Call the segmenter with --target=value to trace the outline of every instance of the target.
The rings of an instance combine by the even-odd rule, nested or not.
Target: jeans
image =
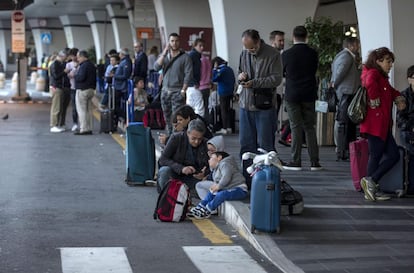
[[[209,180],[206,180],[198,182],[195,186],[196,191],[198,195],[201,200],[205,199],[210,191],[210,187],[214,184],[214,182]]]
[[[249,111],[240,107],[240,130],[239,134],[240,146],[240,159],[244,152],[250,152],[257,153],[257,149],[261,148],[267,151],[275,151],[275,134],[276,122],[274,122],[274,108],[267,110]],[[244,160],[242,163],[243,174],[250,189],[251,179],[249,174],[247,173],[246,168],[252,164],[252,160]]]
[[[178,174],[173,171],[171,167],[167,166],[163,166],[159,168],[158,175],[158,182],[157,180],[158,185],[158,189],[159,191],[163,189],[169,180],[172,178],[178,179],[185,183],[190,189],[194,189],[196,183],[201,180],[195,179],[192,175],[188,175]]]
[[[224,201],[229,200],[241,200],[247,197],[248,193],[248,192],[243,189],[239,187],[235,187],[230,189],[218,191],[216,194],[213,194],[209,191],[207,195],[200,203],[202,205],[206,207],[211,211],[216,210]]]
[[[399,160],[400,155],[399,154],[398,147],[393,137],[391,132],[389,132],[386,140],[384,142],[381,138],[367,134],[368,143],[369,151],[369,156],[367,172],[367,176],[371,177],[373,181],[378,182],[384,174],[386,174]]]
[[[306,142],[308,146],[308,152],[310,159],[311,163],[319,163],[319,150],[317,142],[316,133],[316,121],[315,102],[304,102],[296,103],[285,101],[291,129],[291,135],[292,139],[291,146],[291,162],[295,164],[301,165],[301,160],[302,144],[304,143],[302,130],[305,130]]]
[[[74,124],[78,124],[78,115],[76,107],[76,89],[71,89],[71,98],[72,114],[72,119]]]

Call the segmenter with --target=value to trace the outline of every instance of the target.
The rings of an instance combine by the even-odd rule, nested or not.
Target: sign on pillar
[[[16,94],[11,98],[14,100],[30,100],[30,98],[26,92],[26,89],[27,61],[23,54],[26,50],[25,41],[25,16],[23,10],[16,10],[11,13],[12,39],[12,52],[17,54],[17,59],[18,77]]]

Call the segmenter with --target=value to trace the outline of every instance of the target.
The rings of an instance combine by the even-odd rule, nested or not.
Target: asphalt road
[[[97,128],[92,136],[74,136],[70,131],[55,135],[49,132],[49,104],[0,104],[0,117],[9,112],[9,119],[5,121],[0,119],[0,273],[20,272],[27,273],[133,272],[165,272],[176,273],[214,272],[235,272],[236,267],[241,267],[237,272],[254,272],[246,264],[256,266],[266,272],[280,272],[255,251],[238,233],[217,216],[211,222],[232,241],[228,244],[215,244],[191,221],[176,223],[162,223],[153,220],[152,216],[157,196],[155,187],[129,187],[123,182],[125,174],[125,161],[122,149],[110,135],[98,134]],[[200,260],[200,250],[225,251],[219,257],[201,252],[201,260],[208,261],[209,267],[196,262]],[[88,263],[98,263],[103,267],[95,271],[86,269]],[[121,264],[124,257],[129,265]],[[67,252],[74,251],[76,259]],[[241,246],[241,252],[232,247]],[[67,120],[71,120],[69,110]],[[68,122],[67,127],[71,127],[72,123]],[[216,262],[221,259],[227,262]],[[99,125],[95,120],[95,128]],[[248,259],[241,254],[247,254]]]

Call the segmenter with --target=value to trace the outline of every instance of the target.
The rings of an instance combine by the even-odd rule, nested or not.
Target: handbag
[[[338,101],[335,90],[333,87],[328,87],[330,88],[324,89],[322,91],[322,96],[321,100],[324,101],[326,101],[328,105],[328,107],[327,111],[330,112],[336,112],[336,107],[338,103]]]
[[[360,86],[354,97],[348,107],[347,112],[348,116],[353,123],[358,124],[362,122],[365,118],[367,113],[367,91],[365,87],[364,86]]]
[[[265,110],[269,109],[273,107],[273,97],[274,93],[272,88],[256,88],[258,89],[253,89],[253,105],[258,109]]]

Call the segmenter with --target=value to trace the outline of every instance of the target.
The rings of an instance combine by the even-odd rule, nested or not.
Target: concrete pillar
[[[35,45],[36,50],[36,54],[39,66],[41,65],[41,61],[43,54],[50,55],[54,52],[57,52],[67,47],[66,37],[61,23],[59,19],[49,18],[45,19],[41,18],[36,18],[34,19],[28,19],[27,21],[31,29]],[[46,33],[50,39],[49,43],[45,40],[42,41],[42,38]]]
[[[127,13],[128,18],[130,26],[131,32],[131,36],[134,44],[137,40],[137,37],[135,29],[135,23],[134,10],[134,6],[132,2],[135,0],[123,0]]]
[[[405,89],[408,85],[406,77],[406,70],[409,66],[414,65],[414,59],[411,46],[414,42],[411,26],[407,18],[411,18],[414,7],[414,2],[410,0],[355,0],[361,41],[362,56],[365,61],[369,51],[379,47],[385,46],[391,49],[394,53],[396,58],[394,68],[390,74],[391,82],[396,89],[400,90]],[[372,18],[378,18],[376,21]]]
[[[112,27],[114,35],[116,48],[118,49],[126,47],[131,50],[133,46],[133,39],[130,31],[131,27],[125,6],[122,4],[107,4],[106,7],[110,18],[112,23]]]
[[[146,51],[155,45],[159,48],[160,46],[160,33],[158,28],[157,19],[157,15],[155,11],[155,7],[153,1],[141,0],[135,0],[134,7],[134,20],[133,24],[135,36],[138,41],[142,41],[144,47],[144,51]],[[146,39],[142,37],[137,37],[137,28],[148,28],[153,29],[153,38]]]
[[[65,35],[67,42],[67,46],[70,48],[86,49],[91,47],[94,45],[91,28],[86,16],[87,15],[81,14],[83,15],[64,15],[59,17],[64,29]]]
[[[92,30],[92,35],[96,52],[96,57],[97,61],[102,58],[104,58],[105,53],[114,48],[118,49],[114,41],[114,35],[111,23],[107,11],[103,10],[91,10],[86,12],[86,15]]]
[[[298,25],[304,24],[306,17],[313,17],[318,5],[319,0],[310,0],[306,1],[298,0],[292,0],[288,1],[280,0],[258,0],[254,1],[244,0],[209,0],[210,11],[213,23],[217,51],[217,55],[228,60],[231,67],[237,71],[240,53],[242,49],[241,40],[241,35],[243,31],[250,28],[257,29],[264,40],[268,43],[268,37],[270,32],[277,29],[286,32],[286,37],[285,47],[288,47],[291,40],[293,28]]]
[[[160,29],[161,40],[165,42],[169,34],[174,32],[179,33],[179,27],[193,27],[212,28],[213,26],[210,13],[209,12],[209,5],[207,0],[192,1],[182,0],[176,0],[172,1],[168,0],[154,0],[154,4]],[[184,44],[184,41],[180,42]]]

